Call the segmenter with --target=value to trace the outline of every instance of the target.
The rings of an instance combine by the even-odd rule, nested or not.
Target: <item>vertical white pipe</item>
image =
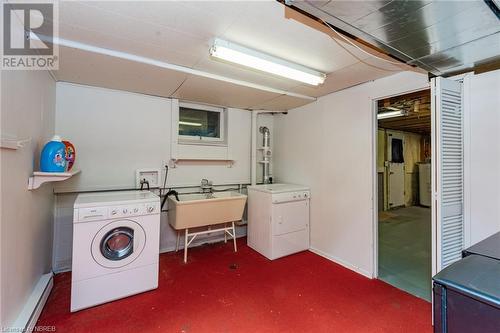
[[[252,186],[256,185],[257,172],[256,167],[257,169],[257,119],[258,111],[252,111],[251,124],[251,184]]]
[[[269,170],[270,168],[270,158],[268,154],[268,150],[270,147],[270,133],[268,128],[264,126],[260,126],[262,127],[259,127],[259,132],[262,133],[263,139],[262,147],[263,149],[263,157],[262,161],[263,171],[263,180],[264,184],[268,184],[270,181],[269,182],[270,174]]]
[[[251,185],[256,185],[257,171],[257,137],[258,133],[257,124],[257,118],[258,114],[263,113],[273,113],[277,111],[257,110],[252,110],[251,127]]]

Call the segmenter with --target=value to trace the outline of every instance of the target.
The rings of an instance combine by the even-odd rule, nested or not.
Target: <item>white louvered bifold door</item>
[[[461,258],[461,254],[464,244],[464,222],[463,153],[463,123],[462,82],[439,77],[431,79],[432,95],[432,139],[433,143],[432,152],[432,167],[433,175],[432,179],[433,197],[433,275],[442,269]]]

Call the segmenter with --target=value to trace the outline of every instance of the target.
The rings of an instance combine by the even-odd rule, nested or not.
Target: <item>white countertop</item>
[[[299,191],[310,191],[309,187],[303,185],[291,184],[275,183],[277,184],[266,184],[260,185],[248,186],[247,189],[252,190],[275,194],[276,193],[292,192]]]
[[[155,194],[149,191],[112,191],[108,192],[99,192],[87,193],[79,194],[76,199],[74,204],[74,208],[87,207],[104,206],[120,204],[127,204],[156,201],[159,201],[159,197]]]

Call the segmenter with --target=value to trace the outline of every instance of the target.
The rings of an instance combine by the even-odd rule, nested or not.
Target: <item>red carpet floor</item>
[[[182,263],[182,252],[162,254],[160,260],[159,289],[74,313],[69,313],[71,278],[70,272],[56,275],[54,288],[38,322],[39,326],[55,326],[56,332],[405,332],[431,332],[431,305],[424,301],[377,280],[370,280],[310,252],[304,252],[274,261],[269,261],[246,246],[246,239],[239,239],[239,253],[232,252],[232,243],[208,245],[190,250],[188,264]]]

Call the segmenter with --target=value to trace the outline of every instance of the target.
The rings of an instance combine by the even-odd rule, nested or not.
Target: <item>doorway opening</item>
[[[432,234],[431,224],[432,218],[431,147],[431,90],[423,90],[376,101],[377,115],[377,159],[376,163],[378,208],[378,278],[402,290],[429,301],[431,300]]]

